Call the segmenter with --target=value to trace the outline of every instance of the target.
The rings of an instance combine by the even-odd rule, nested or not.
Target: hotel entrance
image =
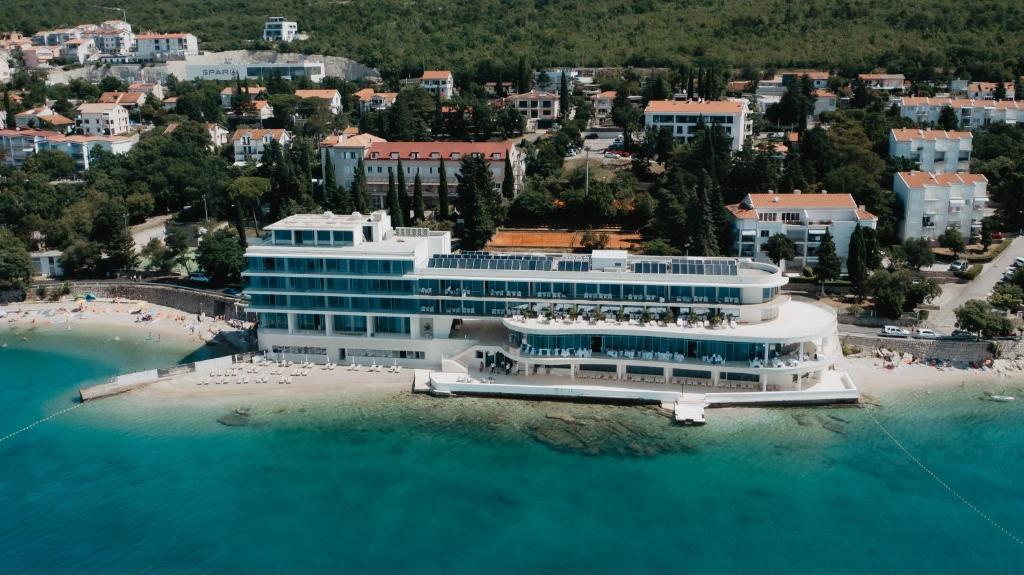
[[[591,338],[591,351],[594,353],[598,353],[602,352],[602,338],[599,336],[595,336]]]

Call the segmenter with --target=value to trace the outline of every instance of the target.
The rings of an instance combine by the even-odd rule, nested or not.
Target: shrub
[[[36,296],[40,300],[44,300],[47,296],[47,288],[43,285],[38,285],[35,291]]]
[[[970,266],[967,270],[960,272],[956,272],[955,275],[960,279],[971,281],[975,279],[981,272],[984,267],[980,264],[975,264]]]

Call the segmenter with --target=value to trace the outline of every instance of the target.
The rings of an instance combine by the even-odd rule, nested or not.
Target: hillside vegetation
[[[428,67],[487,73],[495,67],[509,69],[523,56],[534,65],[663,65],[710,60],[741,67],[827,66],[849,73],[885,66],[917,78],[934,77],[936,69],[988,78],[1022,72],[1024,62],[1024,4],[1016,0],[981,0],[967,4],[950,0],[644,0],[246,0],[119,0],[136,30],[193,31],[207,50],[257,46],[266,15],[283,15],[296,19],[311,39],[292,45],[300,51],[345,56],[400,76]],[[117,12],[95,9],[78,0],[4,0],[0,16],[0,29],[34,30],[119,17]]]

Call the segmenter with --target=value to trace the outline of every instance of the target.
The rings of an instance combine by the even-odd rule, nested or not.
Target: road
[[[149,218],[144,222],[131,227],[131,231],[135,245],[135,249],[137,253],[154,237],[162,240],[166,235],[166,223],[171,219],[172,215],[162,215]]]
[[[942,294],[931,303],[939,307],[939,310],[933,310],[926,325],[943,333],[948,333],[954,328],[956,320],[954,310],[967,301],[973,299],[985,299],[991,291],[1015,258],[1024,256],[1024,238],[1019,237],[1012,240],[1011,245],[1005,249],[992,262],[985,264],[982,273],[974,280],[965,284],[944,284]]]

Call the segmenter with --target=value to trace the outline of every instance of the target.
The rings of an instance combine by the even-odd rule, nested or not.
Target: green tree
[[[863,295],[868,276],[866,244],[865,242],[863,228],[858,224],[855,228],[850,237],[847,258],[847,262],[848,278],[856,294]]]
[[[878,269],[869,277],[866,288],[873,298],[876,312],[881,316],[894,319],[899,318],[903,311],[906,300],[906,275],[898,272],[890,272],[884,269]]]
[[[364,214],[369,213],[372,209],[372,199],[369,192],[366,178],[366,174],[364,162],[362,158],[360,158],[357,165],[350,193],[354,210]]]
[[[966,244],[958,229],[951,228],[947,228],[940,236],[938,240],[940,246],[950,250],[954,259],[958,258],[959,254],[966,250]]]
[[[324,167],[324,179],[323,192],[325,203],[334,213],[347,214],[353,212],[352,198],[350,192],[343,187],[337,184],[335,171],[329,154],[325,154]]]
[[[561,117],[564,120],[570,117],[570,100],[568,80],[567,76],[564,70],[563,70],[561,75],[559,89],[559,105]]]
[[[5,88],[3,96],[3,111],[5,115],[5,125],[12,129],[16,126],[16,119],[14,111],[10,101],[9,92]]]
[[[496,230],[493,211],[494,199],[490,197],[494,195],[490,172],[485,161],[482,157],[473,156],[462,160],[458,177],[458,206],[460,222],[459,228],[462,250],[480,250],[486,245]]]
[[[504,172],[501,190],[502,197],[508,200],[514,199],[515,193],[515,176],[510,158],[506,157],[504,167]]]
[[[438,200],[437,211],[435,215],[435,219],[440,220],[448,220],[450,216],[449,193],[447,175],[444,159],[441,157],[438,168],[439,173],[438,196]]]
[[[73,159],[67,154],[63,152],[54,150],[41,150],[30,157],[26,162],[25,167],[25,171],[30,174],[38,174],[50,180],[66,179],[75,175],[75,164]]]
[[[410,222],[411,218],[410,214],[412,206],[411,199],[408,193],[405,176],[405,170],[399,158],[397,166],[397,191],[403,218],[403,222]]]
[[[76,239],[64,249],[61,258],[61,266],[65,274],[69,276],[92,276],[98,273],[102,256],[101,246],[97,243],[83,239]]]
[[[955,112],[951,106],[944,106],[940,112],[938,123],[939,127],[944,130],[957,130],[959,126],[959,121]]]
[[[14,233],[7,229],[0,227],[0,290],[25,290],[32,276],[32,263],[27,248]]]
[[[817,254],[818,262],[815,268],[815,275],[821,286],[822,294],[824,294],[824,288],[825,282],[835,280],[840,276],[841,270],[841,261],[836,252],[835,244],[829,228],[826,228],[826,231],[821,240]]]
[[[413,192],[413,223],[419,224],[425,221],[425,205],[422,182],[419,172],[417,172],[414,179]]]
[[[770,237],[764,244],[764,250],[771,261],[778,265],[784,260],[792,260],[795,256],[796,247],[795,243],[784,234],[779,233]]]
[[[388,187],[386,204],[391,220],[392,227],[402,227],[405,225],[404,220],[403,211],[397,190],[393,171],[389,171],[388,180]]]
[[[902,245],[902,253],[908,266],[914,269],[919,269],[933,265],[936,260],[929,241],[924,238],[907,238]]]
[[[997,337],[1010,335],[1014,329],[1009,319],[999,313],[995,312],[990,304],[983,300],[969,300],[954,311],[959,328],[988,337]]]
[[[241,272],[244,265],[244,250],[236,232],[228,229],[222,229],[205,235],[200,241],[197,252],[197,261],[213,282],[219,284],[230,283],[239,281]]]
[[[529,67],[524,56],[520,56],[518,61],[517,68],[515,85],[518,93],[526,93],[531,89],[533,81],[533,75],[532,71]]]
[[[109,273],[131,272],[137,269],[139,265],[139,257],[135,250],[134,240],[126,227],[122,224],[114,227],[109,240],[104,244],[104,250],[106,257],[101,263],[101,267]]]
[[[157,270],[163,272],[169,271],[173,265],[173,259],[169,257],[169,251],[164,243],[160,238],[154,237],[143,247],[140,254],[145,261],[145,268],[149,270]]]
[[[245,233],[245,214],[251,212],[255,213],[256,207],[262,198],[270,192],[271,184],[269,179],[261,177],[242,176],[233,180],[225,190],[232,207],[231,211],[232,217],[240,243],[244,249],[247,244]]]
[[[983,248],[983,251],[987,251],[993,242],[993,228],[996,226],[991,215],[982,219],[982,225],[980,237],[980,242]]]
[[[993,93],[993,99],[997,101],[1006,100],[1007,98],[1007,91],[1005,82],[1001,78]]]
[[[166,257],[172,262],[171,265],[179,265],[185,269],[186,273],[190,273],[189,264],[190,263],[189,252],[190,247],[188,237],[181,227],[170,227],[167,231],[164,241],[167,251]]]

